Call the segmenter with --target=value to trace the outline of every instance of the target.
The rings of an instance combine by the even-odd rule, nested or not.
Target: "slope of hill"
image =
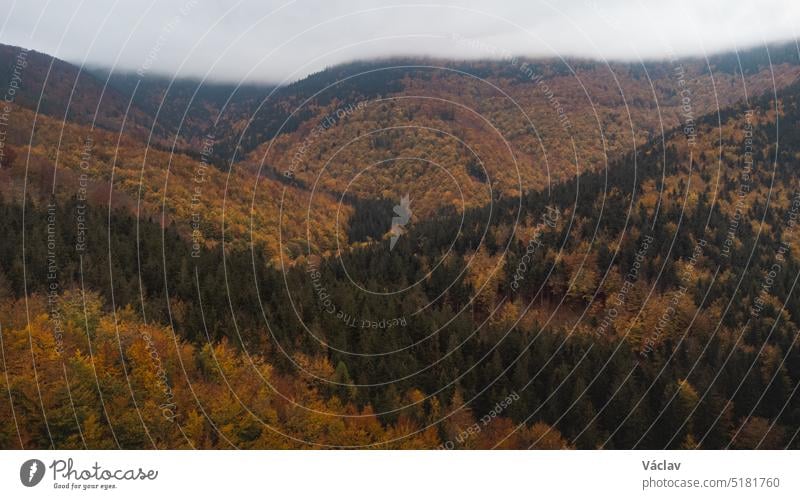
[[[95,310],[111,302],[107,269],[115,269],[114,294],[133,331],[149,331],[135,322],[145,316],[198,346],[158,343],[158,348],[198,368],[177,377],[199,383],[200,400],[191,400],[182,388],[175,420],[198,436],[195,445],[219,448],[225,438],[240,445],[271,446],[265,424],[296,424],[292,434],[310,441],[284,441],[282,446],[408,443],[413,446],[479,447],[680,448],[797,448],[800,423],[800,349],[797,345],[800,303],[794,290],[800,266],[797,256],[800,187],[794,171],[800,156],[800,85],[794,84],[779,92],[699,119],[691,142],[680,128],[613,163],[606,172],[586,172],[547,191],[535,191],[454,216],[442,216],[410,226],[391,251],[384,243],[366,244],[335,257],[322,258],[314,251],[292,268],[269,268],[259,250],[206,248],[194,259],[191,245],[175,233],[144,222],[139,242],[126,238],[126,214],[111,219],[112,249],[92,245],[82,257],[96,263],[83,275],[77,254],[59,251],[60,284],[66,289],[84,283],[100,293]],[[233,393],[213,384],[218,375],[202,366],[212,348],[226,359],[221,368],[244,378],[267,376],[276,381],[255,406],[258,414],[202,412],[198,409]],[[47,292],[47,210],[33,208],[25,229],[30,259],[28,293]],[[19,262],[3,258],[4,291],[11,301],[26,289]],[[245,368],[218,343],[226,338],[257,363]],[[35,326],[43,342],[55,335],[51,308]],[[15,253],[23,228],[11,224],[1,253]],[[287,408],[269,401],[283,395],[301,403],[296,416],[286,419]],[[75,425],[73,414],[53,412],[51,422],[67,429]],[[70,384],[87,379],[87,367],[73,359]],[[10,363],[16,390],[27,390],[19,365]],[[215,438],[199,430],[202,421],[222,423]],[[349,425],[358,414],[377,425],[367,431]],[[318,410],[334,413],[330,420],[294,419]],[[72,234],[58,230],[56,247],[69,248]],[[77,420],[95,429],[98,415],[88,411]],[[109,327],[100,320],[88,330],[102,339]],[[18,207],[7,205],[4,220],[19,220]],[[66,336],[65,348],[75,357],[77,336]],[[106,219],[94,217],[92,233],[103,233]],[[129,362],[137,363],[136,340],[130,339]],[[169,427],[162,438],[175,443],[179,430]],[[243,381],[236,384],[251,398],[256,389]],[[164,399],[158,392],[142,392],[145,401]],[[19,412],[43,425],[36,411],[23,412]],[[151,401],[148,427],[159,405]],[[477,424],[482,430],[465,436],[464,430]],[[57,316],[70,317],[64,302]],[[131,249],[139,243],[145,250],[141,256]],[[58,446],[80,445],[61,438]],[[70,205],[56,211],[72,216]],[[163,332],[148,334],[161,343]],[[109,432],[102,441],[113,446]]]
[[[119,132],[124,126],[127,133],[142,140],[147,137],[152,120],[145,112],[130,106],[127,98],[88,72],[74,65],[49,55],[17,47],[0,44],[0,80],[10,88],[14,79],[19,88],[8,98],[17,105],[52,118]]]
[[[304,245],[308,236],[329,248],[335,246],[336,200],[324,193],[311,199],[306,190],[268,178],[256,179],[250,172],[235,167],[227,174],[211,164],[209,155],[203,153],[198,158],[149,147],[135,137],[62,121],[12,105],[12,117],[6,135],[5,148],[16,159],[0,171],[0,191],[7,198],[21,203],[24,193],[43,205],[52,197],[62,201],[75,197],[87,204],[121,207],[139,216],[161,221],[164,226],[175,223],[180,233],[197,246],[215,245],[222,241],[224,228],[227,240],[231,246],[246,247],[250,244],[265,245],[276,260],[280,252],[282,229],[284,251],[293,251]],[[307,222],[306,206],[310,206],[318,215],[310,226]],[[203,146],[210,150],[215,145],[210,141]],[[341,211],[345,220],[349,212],[345,207]]]
[[[412,201],[415,220],[489,204],[493,200],[548,188],[585,171],[597,171],[671,128],[681,125],[691,135],[699,116],[789,85],[800,73],[796,52],[789,45],[702,60],[685,60],[632,64],[514,59],[463,63],[404,59],[354,63],[331,68],[282,88],[212,84],[130,74],[82,71],[60,60],[30,52],[16,104],[71,123],[97,126],[139,141],[136,147],[175,151],[223,171],[245,172],[307,192],[282,204],[286,212],[300,214],[314,209],[316,193],[344,200],[339,243],[326,236],[329,252],[347,241],[347,233],[367,233],[375,240],[387,235],[378,226],[366,231],[348,229],[350,205],[365,206],[353,200],[376,199],[390,207],[407,194]],[[10,69],[20,49],[5,46],[0,54]],[[172,205],[173,211],[186,214],[190,195]],[[324,230],[336,230],[331,222]],[[287,253],[294,259],[296,248]]]
[[[464,208],[484,205],[495,198],[544,189],[586,171],[597,171],[652,139],[658,140],[665,131],[680,125],[692,135],[695,121],[704,115],[791,84],[800,73],[797,55],[787,51],[772,62],[765,52],[744,59],[750,66],[732,66],[728,59],[669,61],[642,65],[577,61],[558,62],[515,59],[503,62],[450,63],[441,61],[393,60],[351,69],[348,73],[333,72],[325,82],[311,88],[320,92],[305,104],[295,97],[295,108],[281,134],[257,147],[245,161],[255,171],[273,170],[328,191],[351,194],[361,198],[385,198],[395,201],[407,193],[415,202],[418,216],[425,217],[445,207]]]
[[[108,80],[109,86],[132,101],[134,106],[149,116],[158,125],[154,133],[156,145],[164,144],[186,154],[199,156],[203,148],[203,142],[208,137],[214,137],[216,148],[211,152],[210,159],[212,163],[224,169],[229,164],[235,140],[252,113],[276,88],[269,85],[247,84],[236,85],[181,79],[172,80],[158,76],[141,77],[135,73],[114,72],[109,75],[107,70],[100,69],[93,70],[100,80]]]

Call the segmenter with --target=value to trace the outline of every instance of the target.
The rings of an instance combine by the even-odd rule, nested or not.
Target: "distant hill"
[[[38,126],[50,129],[35,153],[39,165],[58,162],[60,169],[79,169],[82,139],[69,134],[88,135],[93,128],[111,133],[102,139],[109,160],[127,163],[134,156],[157,158],[159,171],[172,160],[157,151],[173,152],[195,164],[206,164],[222,172],[234,171],[245,191],[260,177],[267,193],[287,188],[297,193],[282,204],[284,211],[301,221],[317,193],[324,205],[341,198],[345,204],[340,233],[347,239],[349,216],[368,205],[357,200],[375,200],[389,207],[408,194],[417,220],[489,204],[494,200],[546,190],[585,171],[597,171],[681,125],[690,134],[701,116],[719,111],[741,101],[779,90],[798,79],[800,64],[791,44],[710,58],[628,64],[577,60],[566,61],[517,59],[462,62],[421,59],[388,59],[335,66],[283,87],[211,83],[94,69],[84,70],[44,54],[27,52],[21,87],[14,105],[70,124],[67,135],[57,130],[58,121],[41,120]],[[173,182],[173,197],[167,201],[169,218],[186,224],[190,193]],[[27,147],[34,116],[16,120],[11,147]],[[0,77],[9,80],[19,48],[0,46]],[[131,183],[117,191],[119,195],[149,198],[161,189],[153,185],[143,190]],[[333,241],[335,213],[313,231]],[[250,209],[234,200],[253,197],[245,193],[233,193],[229,184],[231,213]],[[383,237],[381,223],[348,242]],[[223,221],[216,220],[207,237],[217,241]],[[118,139],[131,151],[124,157],[112,151]],[[110,169],[102,170],[101,178],[110,178]],[[225,191],[224,185],[215,185],[213,192]],[[51,150],[60,141],[61,151]]]

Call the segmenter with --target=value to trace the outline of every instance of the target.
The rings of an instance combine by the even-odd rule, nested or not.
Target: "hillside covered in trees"
[[[542,61],[452,63],[445,70],[435,61],[360,63],[333,68],[286,87],[253,89],[225,111],[216,92],[203,93],[205,113],[197,110],[185,131],[173,114],[193,104],[167,105],[168,120],[156,128],[160,83],[152,80],[136,102],[137,126],[158,130],[152,144],[99,103],[78,115],[62,114],[55,95],[40,112],[23,98],[11,105],[0,191],[0,347],[0,445],[4,448],[290,448],[303,447],[454,448],[798,448],[800,444],[799,254],[800,64],[787,47],[766,61],[759,55],[609,66],[579,60],[569,67]],[[227,112],[224,130],[203,147],[209,115]],[[123,103],[132,90],[125,77],[108,77]],[[272,91],[264,115],[252,106]],[[413,216],[395,206],[405,194]],[[187,100],[186,86],[172,90]]]

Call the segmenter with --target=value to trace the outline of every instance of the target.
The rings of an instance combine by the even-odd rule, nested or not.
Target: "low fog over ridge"
[[[435,4],[415,5],[389,0],[328,2],[305,0],[291,2],[246,0],[232,4],[202,0],[175,0],[119,5],[98,0],[49,3],[43,0],[17,1],[4,0],[6,14],[0,25],[0,42],[41,51],[80,65],[112,67],[125,71],[209,79],[214,81],[291,82],[326,67],[354,60],[396,56],[426,56],[438,58],[471,59],[499,58],[506,54],[536,57],[579,57],[622,60],[657,59],[673,56],[695,56],[796,39],[794,27],[800,19],[800,3],[788,0],[771,0],[757,3],[708,0],[671,2],[582,0],[517,2],[442,1]]]

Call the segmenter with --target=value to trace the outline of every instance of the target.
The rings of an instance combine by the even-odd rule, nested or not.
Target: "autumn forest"
[[[434,449],[800,449],[800,176],[800,53],[793,42],[709,56],[630,62],[488,56],[473,60],[401,57],[338,64],[283,85],[224,83],[82,66],[25,48],[0,44],[0,255],[0,449],[263,449],[330,448]]]

